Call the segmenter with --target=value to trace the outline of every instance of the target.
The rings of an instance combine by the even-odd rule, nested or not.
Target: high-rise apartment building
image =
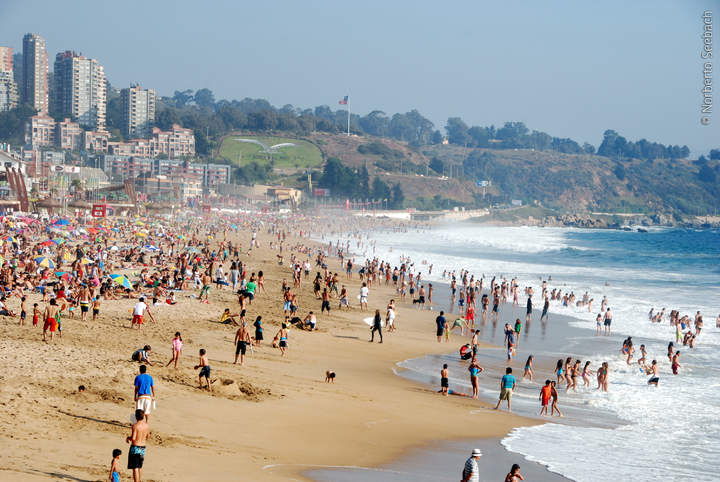
[[[12,71],[4,71],[0,70],[0,112],[10,110],[16,108],[18,104],[18,91]]]
[[[150,134],[155,118],[155,104],[156,98],[154,90],[148,89],[144,89],[138,85],[121,90],[121,95],[123,118],[123,132],[127,139],[140,138],[147,138]]]
[[[13,72],[13,49],[10,47],[6,47],[0,46],[0,71],[8,71]]]
[[[23,96],[23,102],[31,106],[40,112],[47,113],[49,108],[48,99],[48,61],[45,40],[41,37],[35,34],[27,33],[23,39],[23,86],[22,90]]]
[[[81,126],[97,130],[104,130],[106,123],[106,80],[103,67],[94,59],[90,59],[71,51],[66,51],[57,54],[54,66],[53,113],[56,117],[71,117]]]

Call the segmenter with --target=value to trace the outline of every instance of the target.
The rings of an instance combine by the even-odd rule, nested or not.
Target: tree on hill
[[[213,93],[209,88],[203,88],[196,91],[194,97],[195,102],[199,107],[208,108],[214,108],[215,102],[215,98]]]
[[[698,177],[700,181],[708,183],[716,183],[716,175],[714,171],[711,167],[704,163],[700,168],[698,173]]]
[[[441,175],[444,173],[445,166],[442,160],[437,157],[433,157],[430,162],[429,161],[428,167],[437,173]]]
[[[393,209],[402,209],[404,203],[405,197],[401,187],[400,183],[396,183],[393,187],[391,192],[391,196],[390,200],[389,207]]]
[[[373,181],[371,195],[372,199],[379,200],[381,201],[387,199],[389,204],[391,197],[391,189],[386,183],[376,176]]]
[[[712,149],[709,154],[710,159],[713,160],[720,160],[720,149]]]
[[[450,143],[460,145],[465,145],[469,142],[470,138],[468,131],[469,130],[467,125],[460,117],[452,117],[447,120],[445,128],[448,134],[448,139]]]

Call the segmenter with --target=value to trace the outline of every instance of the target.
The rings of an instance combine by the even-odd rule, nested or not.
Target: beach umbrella
[[[110,276],[113,281],[121,286],[126,288],[131,289],[133,288],[132,284],[129,279],[125,275],[119,274],[111,274]]]
[[[66,226],[70,224],[70,221],[66,219],[58,219],[58,220],[53,223],[53,224],[62,226]]]
[[[68,280],[70,276],[70,274],[69,272],[61,271],[57,271],[53,273],[59,278],[65,279]]]
[[[18,244],[18,239],[12,236],[8,235],[2,238],[5,241],[11,242],[17,244]]]
[[[53,269],[54,267],[55,269],[55,263],[50,258],[42,256],[33,259],[37,262],[39,266]]]
[[[120,229],[115,227],[111,228],[112,231],[118,233],[116,232],[120,232]]]
[[[120,248],[116,245],[114,245],[109,248],[111,252],[112,251],[118,251]]]
[[[94,262],[94,261],[86,257],[82,257],[84,258],[81,258],[81,263],[82,265],[93,264]]]
[[[147,234],[142,232],[139,232],[139,231],[135,233],[136,236],[144,238],[145,237],[147,237]]]
[[[41,243],[39,244],[42,246],[51,246],[55,244],[52,240],[48,240]]]
[[[153,245],[144,245],[143,248],[149,251],[160,251],[158,250],[160,249]]]

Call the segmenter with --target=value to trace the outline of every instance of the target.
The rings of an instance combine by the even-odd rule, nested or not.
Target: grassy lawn
[[[220,150],[220,155],[230,160],[235,164],[241,166],[246,165],[254,161],[263,164],[269,163],[271,158],[276,168],[308,168],[319,167],[322,163],[322,154],[316,146],[308,142],[296,139],[279,137],[262,137],[238,135],[233,135],[225,138]],[[296,146],[281,147],[271,155],[264,152],[260,145],[236,141],[236,138],[257,140],[268,146],[284,143],[292,143]]]

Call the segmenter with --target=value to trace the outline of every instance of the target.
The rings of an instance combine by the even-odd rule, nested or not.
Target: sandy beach
[[[17,318],[0,318],[2,374],[0,429],[5,449],[0,468],[0,478],[19,480],[63,479],[70,480],[106,480],[112,449],[123,448],[121,465],[124,469],[133,400],[133,380],[139,364],[129,360],[132,353],[147,343],[153,347],[151,359],[159,364],[148,368],[156,383],[157,407],[150,416],[151,438],[143,471],[143,480],[305,480],[305,470],[335,465],[373,467],[393,461],[409,450],[440,440],[504,436],[511,428],[537,421],[482,409],[485,403],[461,397],[443,398],[432,389],[394,374],[395,363],[409,358],[453,351],[461,341],[459,334],[449,343],[437,343],[434,336],[434,311],[419,311],[406,304],[399,304],[396,333],[385,333],[384,344],[369,344],[369,329],[361,320],[372,313],[360,313],[355,296],[359,289],[358,279],[341,281],[348,286],[352,310],[340,313],[334,299],[332,315],[318,315],[318,331],[290,330],[288,355],[284,358],[269,345],[283,318],[280,286],[283,278],[290,279],[288,265],[278,266],[275,251],[268,248],[269,235],[258,235],[262,247],[245,256],[250,271],[264,270],[267,292],[258,294],[247,312],[248,321],[262,314],[266,341],[247,358],[245,366],[233,365],[235,328],[218,322],[224,308],[237,309],[237,298],[229,288],[211,290],[209,306],[180,293],[177,305],[150,307],[158,323],[147,322],[140,330],[130,330],[130,312],[135,300],[104,301],[98,321],[63,318],[63,336],[52,345],[41,342],[41,328],[18,324]],[[198,389],[196,365],[200,347],[207,350],[215,381],[212,394]],[[312,310],[319,313],[320,301],[313,296],[311,279],[306,279],[299,290],[300,317]],[[185,344],[178,369],[167,368],[174,331],[181,331]],[[391,287],[370,288],[369,309],[382,309],[394,294]],[[324,383],[325,371],[331,369],[338,375],[335,384]],[[250,232],[244,232],[239,239],[243,246],[249,245]],[[330,269],[340,271],[337,259],[330,259]],[[88,388],[83,394],[76,391],[80,384]],[[122,480],[129,480],[129,471],[122,471]],[[30,307],[40,295],[29,296]]]

